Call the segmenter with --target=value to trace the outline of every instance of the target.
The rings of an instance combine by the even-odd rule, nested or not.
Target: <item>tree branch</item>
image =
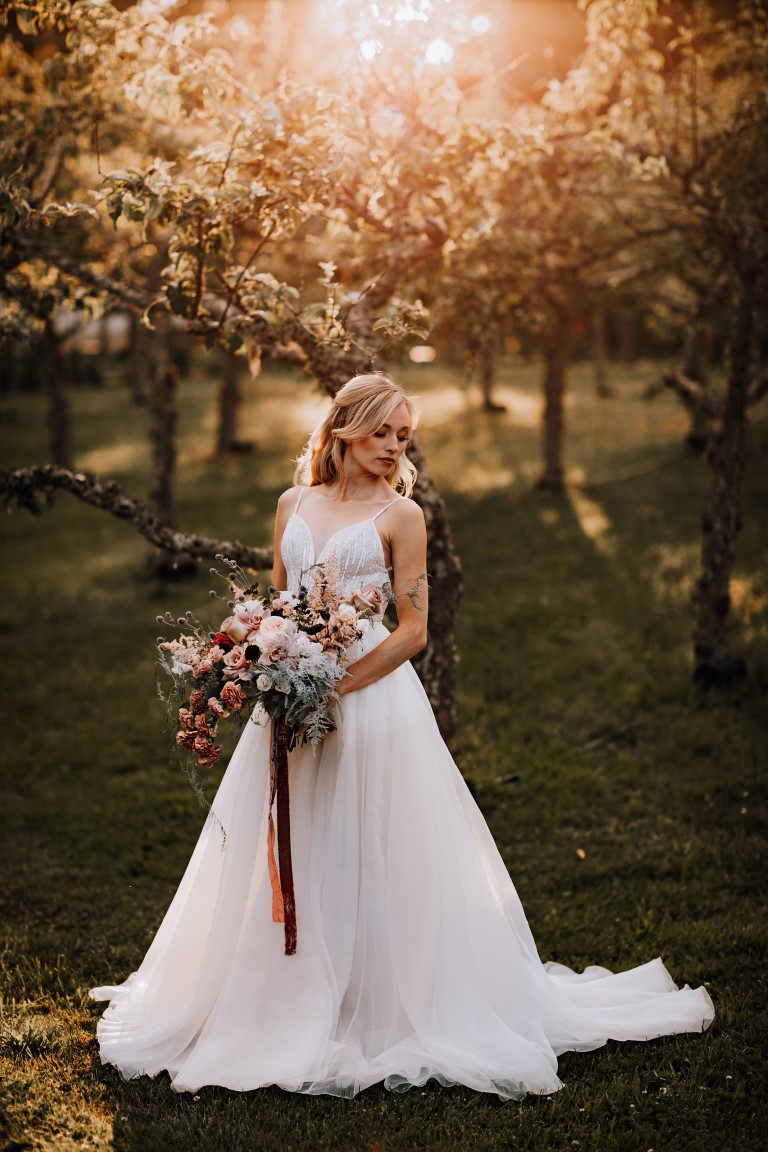
[[[53,491],[57,489],[68,492],[91,506],[101,509],[130,524],[152,544],[172,554],[187,554],[197,559],[221,554],[247,568],[255,570],[271,568],[274,551],[270,548],[253,548],[236,541],[225,541],[176,531],[160,523],[144,504],[124,491],[115,481],[101,482],[96,476],[52,465],[38,465],[25,468],[0,472],[0,491],[6,506],[15,500],[18,506],[36,514],[41,512],[40,494],[44,494],[47,503],[51,504]]]
[[[720,405],[716,397],[698,383],[690,379],[679,368],[668,372],[662,376],[662,383],[676,393],[687,407],[691,409],[697,408],[703,411],[712,418],[717,418],[720,414]]]
[[[768,394],[768,369],[751,382],[747,396],[747,404],[750,408],[756,404]]]

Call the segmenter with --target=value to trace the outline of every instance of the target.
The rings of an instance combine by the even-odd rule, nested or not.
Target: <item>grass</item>
[[[4,937],[0,976],[0,1151],[89,1148],[142,1152],[297,1149],[340,1152],[552,1149],[758,1152],[768,1139],[765,1000],[768,603],[765,532],[767,423],[764,412],[752,428],[734,592],[734,636],[750,667],[750,679],[721,695],[700,695],[689,682],[690,588],[695,575],[705,471],[680,445],[685,420],[671,398],[641,399],[654,367],[617,372],[617,399],[597,402],[586,370],[575,370],[569,415],[569,494],[536,493],[538,399],[533,368],[510,369],[499,391],[508,415],[479,414],[454,375],[430,367],[404,373],[424,401],[424,448],[447,503],[466,582],[459,624],[462,771],[469,776],[527,910],[542,955],[579,967],[594,961],[621,969],[661,954],[679,982],[707,983],[719,1015],[708,1033],[563,1056],[561,1093],[516,1104],[436,1084],[399,1096],[375,1087],[352,1101],[292,1096],[275,1089],[241,1095],[214,1088],[175,1095],[165,1077],[127,1082],[100,1064],[93,1034],[100,1009],[86,998],[87,987],[124,978],[139,963],[175,889],[204,817],[180,770],[171,767],[152,667],[156,615],[166,609],[208,611],[206,573],[186,584],[160,585],[146,573],[146,546],[125,526],[64,496],[39,520],[18,512],[4,521],[0,630],[4,638],[0,902]],[[323,405],[300,379],[274,374],[249,384],[245,433],[256,441],[255,453],[221,463],[212,459],[212,383],[201,374],[184,383],[179,492],[179,521],[189,529],[267,542],[277,493],[290,482],[289,462]],[[75,393],[77,464],[117,478],[138,495],[147,490],[146,414],[114,380],[107,389]],[[3,467],[46,460],[43,402],[35,396],[9,399],[0,434]]]

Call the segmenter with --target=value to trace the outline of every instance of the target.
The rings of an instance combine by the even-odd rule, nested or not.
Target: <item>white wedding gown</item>
[[[283,924],[272,923],[267,851],[270,730],[249,722],[232,757],[179,888],[139,970],[119,986],[92,989],[94,999],[111,1001],[97,1027],[102,1059],[130,1077],[167,1070],[177,1091],[216,1085],[242,1091],[274,1084],[291,1091],[351,1095],[380,1081],[393,1090],[422,1084],[430,1078],[510,1098],[558,1090],[557,1055],[565,1050],[591,1050],[609,1040],[639,1040],[705,1029],[715,1014],[706,989],[677,988],[660,959],[617,974],[596,966],[578,974],[561,965],[541,963],[518,896],[481,813],[440,737],[427,697],[410,663],[372,685],[342,697],[340,727],[315,751],[304,747],[289,756],[292,849],[298,932],[298,953],[285,956]],[[373,518],[337,531],[317,559],[334,554],[350,588],[386,580],[381,541]],[[287,525],[282,546],[290,589],[316,560],[312,532],[296,510]],[[378,620],[368,625],[359,654],[381,642],[388,632]]]

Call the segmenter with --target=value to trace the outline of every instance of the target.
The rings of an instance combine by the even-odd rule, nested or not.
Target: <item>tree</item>
[[[47,269],[56,268],[57,284],[51,298],[62,304],[80,295],[91,309],[115,302],[139,311],[150,327],[163,315],[181,317],[189,333],[232,352],[278,355],[288,347],[329,394],[376,357],[382,346],[424,323],[423,307],[398,295],[398,288],[411,266],[444,243],[445,231],[430,209],[450,167],[471,146],[461,131],[448,132],[414,119],[395,127],[400,139],[389,162],[390,177],[370,162],[370,109],[316,88],[285,85],[279,91],[253,92],[238,80],[229,57],[202,44],[216,33],[207,16],[171,21],[147,4],[120,13],[111,5],[29,2],[10,5],[25,32],[56,28],[67,35],[67,50],[40,62],[9,46],[11,109],[3,144],[12,175],[0,193],[3,230],[2,291],[28,316]],[[454,733],[452,621],[461,585],[459,565],[451,546],[444,506],[423,463],[417,494],[426,514],[436,608],[422,675],[449,742]],[[343,282],[326,260],[317,279],[301,273],[298,286],[271,270],[284,271],[303,236],[323,221],[322,242],[342,254]],[[165,517],[172,517],[167,467],[173,456],[159,435],[155,489]],[[173,374],[162,367],[156,376],[153,410],[158,419],[172,414]],[[53,138],[60,142],[44,189],[32,196],[36,165]],[[33,73],[40,96],[30,127],[21,114],[29,86],[16,82],[23,71]],[[159,288],[147,274],[147,261],[167,251]],[[420,164],[433,141],[438,148],[426,178]],[[97,152],[93,155],[94,124],[100,121]],[[144,135],[151,141],[151,160],[145,155]],[[383,190],[390,203],[373,205]],[[80,199],[62,198],[75,189]]]
[[[657,166],[651,208],[679,238],[682,262],[705,252],[711,275],[697,295],[688,355],[690,376],[682,372],[669,374],[667,382],[707,415],[712,428],[707,459],[710,472],[709,491],[703,514],[700,574],[695,586],[694,675],[705,684],[729,682],[745,671],[743,661],[732,649],[728,627],[730,583],[741,520],[741,489],[749,408],[768,391],[768,377],[758,358],[756,319],[766,303],[768,256],[768,107],[764,98],[768,68],[768,9],[764,3],[744,0],[721,19],[715,5],[700,3],[687,10],[648,1],[644,6],[651,22],[658,17],[666,55],[661,66],[654,57],[645,66],[657,69],[657,80],[643,105],[643,145]],[[718,398],[694,377],[697,330],[720,298],[729,334],[726,393]],[[611,23],[610,5],[601,5],[601,19]],[[616,123],[615,132],[626,140],[628,126]]]

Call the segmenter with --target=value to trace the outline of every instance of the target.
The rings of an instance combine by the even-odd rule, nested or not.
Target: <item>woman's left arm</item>
[[[417,504],[409,500],[393,505],[389,535],[393,576],[392,587],[396,600],[398,625],[384,641],[352,665],[336,689],[340,695],[368,686],[390,673],[425,647],[427,638],[428,598],[426,567],[427,535],[423,512]]]

